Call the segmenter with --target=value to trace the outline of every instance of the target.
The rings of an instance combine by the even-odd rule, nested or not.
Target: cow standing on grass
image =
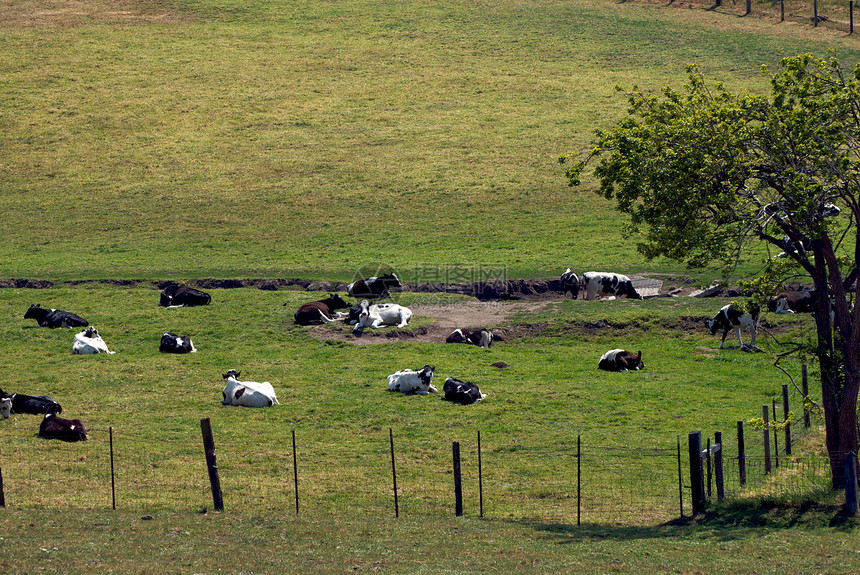
[[[755,348],[756,331],[760,318],[760,309],[756,306],[752,306],[748,312],[741,311],[733,304],[728,304],[720,309],[716,316],[710,320],[706,320],[705,324],[709,331],[710,335],[715,335],[721,328],[723,331],[720,348],[723,349],[726,337],[731,328],[735,330],[741,349],[745,348],[741,336],[741,327],[746,326],[751,334],[751,340],[748,348]]]

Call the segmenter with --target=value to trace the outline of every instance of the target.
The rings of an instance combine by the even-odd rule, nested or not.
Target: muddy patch
[[[438,343],[444,343],[447,337],[454,329],[472,327],[492,327],[493,332],[505,339],[511,336],[512,330],[504,325],[512,316],[523,313],[540,313],[548,303],[534,302],[508,303],[476,301],[445,305],[418,305],[412,307],[414,328],[410,326],[401,329],[390,327],[378,329],[365,329],[359,336],[352,334],[352,327],[340,322],[304,328],[315,338],[328,341],[344,341],[359,345],[403,341]]]

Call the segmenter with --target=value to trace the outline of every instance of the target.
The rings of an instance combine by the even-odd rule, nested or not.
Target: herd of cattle
[[[389,296],[391,290],[403,287],[395,273],[362,279],[347,285],[348,296],[362,299],[352,306],[337,294],[301,305],[294,315],[295,323],[303,326],[341,321],[354,326],[353,333],[358,336],[366,328],[379,328],[387,326],[405,327],[412,318],[412,310],[399,304],[377,301]],[[79,419],[68,420],[58,416],[62,411],[60,404],[48,396],[36,396],[0,391],[0,415],[5,418],[18,413],[43,415],[38,434],[42,438],[78,441],[87,439],[86,429]],[[581,278],[568,268],[561,277],[563,295],[577,299],[582,291],[587,301],[599,297],[645,299],[636,290],[629,277],[617,273],[587,272]],[[41,307],[37,304],[29,306],[24,319],[35,319],[41,328],[86,328],[73,336],[72,354],[112,354],[94,326],[74,313]],[[271,383],[239,380],[240,372],[232,369],[223,374],[226,384],[222,393],[222,404],[249,407],[270,407],[279,403]],[[706,320],[706,327],[712,336],[722,330],[721,350],[729,331],[734,330],[742,348],[741,329],[746,327],[751,333],[750,347],[755,348],[756,330],[760,320],[758,307],[740,310],[730,304],[722,307],[713,319]],[[427,365],[418,370],[402,369],[388,376],[389,391],[425,395],[439,391],[432,383],[435,367]],[[815,291],[783,292],[768,302],[768,309],[775,313],[812,313],[819,298]],[[172,285],[162,290],[159,305],[166,307],[188,307],[210,304],[211,295],[187,286]],[[601,356],[597,367],[602,370],[623,372],[644,369],[641,350],[635,354],[623,349],[611,349]],[[462,404],[473,404],[487,397],[475,383],[448,376],[443,387],[443,399]],[[500,337],[487,328],[464,328],[456,328],[446,339],[446,343],[464,343],[487,348]],[[165,353],[189,353],[197,352],[190,338],[167,332],[161,338],[159,350]],[[349,308],[347,312],[336,311]]]

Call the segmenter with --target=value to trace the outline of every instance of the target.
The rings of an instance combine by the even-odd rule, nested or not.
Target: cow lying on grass
[[[160,342],[159,351],[165,353],[183,354],[188,353],[193,353],[197,351],[193,344],[193,343],[189,336],[178,336],[169,332],[163,334]]]
[[[38,304],[33,304],[28,309],[24,316],[25,319],[35,319],[40,327],[54,328],[75,327],[84,327],[88,326],[88,321],[73,313],[51,308],[43,308]]]
[[[47,439],[56,439],[69,442],[82,441],[87,440],[87,433],[85,427],[79,419],[70,420],[58,417],[54,412],[46,413],[40,425],[38,436]]]
[[[228,381],[222,393],[223,397],[222,403],[226,405],[242,406],[247,407],[270,407],[276,404],[279,404],[273,386],[268,382],[239,381],[240,372],[232,369],[225,373],[221,376]]]
[[[99,353],[112,354],[116,352],[109,351],[107,346],[95,327],[90,326],[85,330],[75,335],[73,342],[72,354],[97,354]]]
[[[456,378],[448,377],[443,386],[444,400],[462,404],[473,404],[485,398],[486,394],[482,393],[477,385],[472,382],[465,382]]]
[[[343,317],[336,314],[334,310],[350,307],[338,294],[330,294],[327,298],[313,302],[306,303],[300,306],[294,315],[295,323],[299,325],[305,325],[322,324],[337,321]]]
[[[598,364],[598,368],[605,371],[624,372],[632,370],[639,370],[645,367],[640,350],[637,354],[621,349],[613,349],[603,354],[600,359]]]
[[[44,395],[30,395],[15,393],[9,394],[0,389],[0,398],[8,398],[11,403],[11,414],[44,414],[49,412],[58,413],[62,413],[62,408],[59,403],[48,396]]]
[[[446,339],[446,343],[463,343],[475,345],[484,348],[489,348],[497,338],[492,331],[482,328],[457,328]]]
[[[170,285],[161,292],[159,305],[165,307],[187,307],[207,305],[211,302],[211,297],[208,293],[183,285]]]
[[[352,333],[359,335],[365,327],[376,328],[380,328],[388,326],[395,326],[399,328],[405,327],[412,316],[412,311],[407,307],[392,303],[370,304],[366,299],[359,304],[360,308],[358,315],[358,319]]]
[[[401,392],[405,394],[413,394],[426,395],[430,393],[435,393],[438,391],[436,387],[432,385],[433,374],[435,367],[426,365],[419,370],[406,369],[398,371],[388,376],[388,386],[390,391]]]

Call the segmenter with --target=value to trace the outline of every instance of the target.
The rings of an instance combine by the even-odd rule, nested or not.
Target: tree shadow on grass
[[[766,527],[770,530],[789,529],[816,529],[827,528],[847,532],[853,532],[860,527],[860,515],[849,515],[843,505],[829,504],[808,501],[788,504],[771,501],[742,501],[712,507],[704,514],[694,517],[684,517],[666,523],[650,526],[597,525],[593,524],[580,525],[555,523],[530,523],[532,528],[551,537],[557,537],[560,543],[569,543],[593,540],[606,540],[629,541],[678,537],[695,532],[710,531],[717,539],[726,541],[744,539],[759,533]]]

